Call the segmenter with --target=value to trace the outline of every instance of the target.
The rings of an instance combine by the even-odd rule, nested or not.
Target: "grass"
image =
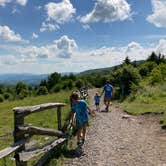
[[[124,108],[125,111],[131,114],[137,115],[147,113],[159,113],[163,112],[164,113],[161,118],[162,122],[163,120],[163,125],[166,125],[166,88],[166,84],[161,84],[163,85],[152,86],[154,87],[147,86],[137,91],[137,93],[133,95],[132,93],[122,104]]]
[[[69,103],[69,99],[70,91],[62,91],[62,92],[54,94],[44,95],[46,96],[30,97],[20,101],[6,101],[2,103],[0,103],[0,136],[6,134],[6,136],[0,137],[0,150],[13,144],[13,136],[12,136],[14,120],[13,122],[13,112],[12,110],[14,107],[32,105],[36,105],[44,103],[54,102],[58,102]],[[25,124],[31,124],[36,126],[53,128],[57,129],[57,120],[56,109],[50,109],[48,110],[30,115],[25,118]],[[64,125],[64,123],[69,112],[70,111],[69,104],[68,105],[62,108],[62,122]],[[8,159],[14,156],[12,155],[4,159],[0,160],[0,165],[8,165],[12,166],[14,162],[14,161]],[[35,136],[34,138],[44,142],[42,137],[37,137]]]

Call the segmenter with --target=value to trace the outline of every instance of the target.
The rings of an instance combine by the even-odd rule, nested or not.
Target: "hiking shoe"
[[[78,141],[80,142],[77,142],[78,147],[79,146],[82,146],[82,142]]]
[[[85,142],[85,139],[82,139],[82,146]]]

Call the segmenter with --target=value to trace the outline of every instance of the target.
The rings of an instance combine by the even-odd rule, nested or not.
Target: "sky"
[[[166,0],[51,0],[0,0],[0,73],[23,73],[46,74],[57,72],[79,72],[91,69],[110,67],[122,63],[127,55],[132,60],[141,60],[145,59],[154,51],[157,53],[166,54]]]

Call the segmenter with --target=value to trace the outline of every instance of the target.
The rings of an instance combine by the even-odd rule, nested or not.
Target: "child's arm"
[[[71,117],[69,122],[71,123],[69,124],[73,124],[74,122],[75,117],[75,113],[72,112]]]
[[[87,107],[90,114],[91,115],[94,117],[96,115],[94,113],[89,106]]]
[[[100,98],[102,96],[104,92],[104,87],[100,95]]]

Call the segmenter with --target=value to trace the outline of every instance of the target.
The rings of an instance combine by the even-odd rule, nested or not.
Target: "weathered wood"
[[[17,142],[13,145],[4,149],[0,151],[0,158],[6,157],[7,156],[19,149],[29,138],[24,138],[26,139],[22,139],[22,140]]]
[[[15,143],[23,139],[25,139],[25,137],[24,133],[19,133],[18,126],[21,126],[19,125],[23,126],[24,124],[24,118],[23,114],[19,114],[16,112],[14,112],[14,141]],[[23,150],[25,150],[25,143],[23,143],[15,152],[15,160],[16,166],[27,166],[27,162],[23,162],[19,160],[18,155],[18,153],[22,151]]]
[[[62,136],[64,135],[62,131],[60,131],[48,128],[45,128],[33,126],[18,126],[18,128],[20,132],[21,133],[35,135],[42,135],[57,136]]]
[[[42,147],[35,150],[29,151],[26,152],[26,151],[19,153],[19,157],[20,161],[27,161],[34,157],[38,156],[39,155],[47,152],[51,150],[52,149],[56,148],[58,146],[62,145],[66,140],[66,138],[60,138],[58,139],[57,139],[53,141],[46,145],[42,146]]]
[[[56,108],[57,107],[61,107],[67,105],[64,103],[45,103],[47,104],[43,104],[32,106],[17,107],[16,106],[13,110],[14,112],[18,114],[23,114],[21,115],[26,116],[32,113],[34,113],[42,111],[46,109]]]
[[[62,128],[61,115],[61,107],[58,107],[57,110],[57,116],[58,126],[58,130],[61,130]]]

